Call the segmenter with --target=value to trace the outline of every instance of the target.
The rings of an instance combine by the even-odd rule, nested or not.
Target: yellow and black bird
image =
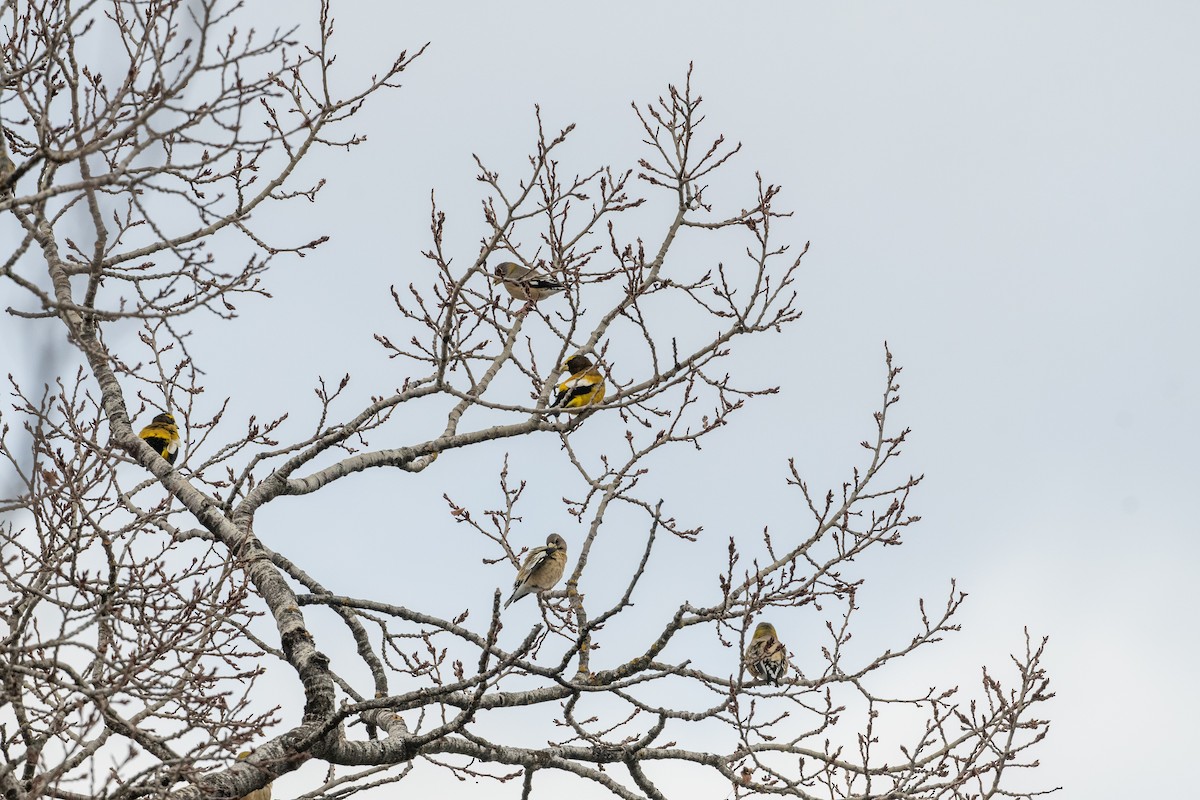
[[[775,628],[770,623],[760,622],[757,626],[745,653],[743,663],[753,678],[779,686],[788,669],[787,650],[779,640]]]
[[[173,464],[177,458],[180,439],[178,428],[172,413],[161,413],[154,417],[151,424],[142,429],[138,436],[148,444],[161,456]]]
[[[575,412],[583,410],[588,406],[598,405],[603,401],[605,394],[605,379],[597,367],[585,355],[575,355],[560,367],[560,373],[569,373],[569,377],[556,385],[556,394],[549,406],[550,413],[556,414],[564,410]]]
[[[532,593],[540,593],[551,589],[561,578],[566,564],[567,556],[565,540],[559,534],[550,534],[546,540],[546,544],[533,549],[527,554],[515,580],[513,593],[505,603],[504,608],[525,596]]]
[[[243,796],[240,800],[271,800],[272,794],[272,783],[269,783],[263,787],[255,790]],[[243,761],[252,754],[248,751],[243,751],[237,755],[237,760]]]
[[[532,304],[560,292],[564,291],[566,287],[563,283],[536,270],[513,262],[502,262],[494,268],[493,283],[501,284],[513,298],[527,301],[527,304]]]

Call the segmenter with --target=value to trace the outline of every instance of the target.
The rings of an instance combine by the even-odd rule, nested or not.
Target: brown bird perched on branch
[[[173,464],[177,458],[180,438],[177,426],[172,413],[161,413],[154,417],[150,425],[146,426],[139,434],[140,438],[144,440],[161,456]]]
[[[513,298],[527,301],[527,304],[532,304],[552,295],[565,290],[566,285],[534,269],[512,262],[502,262],[494,268],[493,283],[502,284]]]
[[[531,593],[540,593],[549,590],[560,580],[565,568],[567,557],[565,540],[559,534],[551,534],[547,537],[545,545],[534,548],[527,554],[514,583],[514,591],[504,605],[504,609],[514,602]]]
[[[240,800],[271,800],[272,794],[272,783],[269,783],[263,787],[255,790],[243,796]],[[244,760],[252,754],[248,751],[244,751],[238,754],[237,759],[240,761]]]
[[[559,368],[561,373],[570,373],[569,377],[556,386],[556,394],[549,406],[553,415],[563,410],[580,410],[592,405],[597,405],[603,401],[605,394],[605,380],[598,368],[585,355],[575,355]]]
[[[779,640],[775,628],[770,623],[760,622],[757,626],[745,653],[743,662],[752,677],[778,686],[788,669],[787,650]]]
[[[10,176],[16,169],[16,165],[8,155],[4,148],[4,143],[0,141],[0,197],[5,197],[15,193],[15,187],[4,187]]]

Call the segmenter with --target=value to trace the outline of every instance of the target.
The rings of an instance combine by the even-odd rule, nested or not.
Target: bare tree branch
[[[1037,765],[1032,751],[1049,730],[1040,705],[1050,698],[1041,642],[1032,638],[1003,675],[986,669],[974,700],[953,688],[889,697],[878,680],[895,662],[936,645],[955,630],[964,595],[952,581],[945,605],[917,608],[911,629],[866,655],[850,647],[862,585],[855,559],[896,546],[919,519],[908,506],[922,480],[897,465],[910,431],[894,423],[900,372],[887,348],[884,389],[858,465],[823,491],[790,466],[797,523],[773,532],[752,521],[728,534],[725,555],[695,571],[716,577],[685,595],[668,547],[700,553],[703,525],[678,519],[687,498],[649,480],[670,453],[695,458],[705,439],[776,389],[732,378],[746,337],[788,333],[800,317],[795,286],[806,250],[778,241],[780,188],[759,177],[740,211],[719,211],[705,180],[735,165],[740,146],[706,133],[702,99],[687,81],[635,110],[646,151],[636,166],[567,166],[572,126],[547,130],[540,109],[529,163],[512,175],[477,157],[484,236],[468,254],[446,237],[445,216],[431,196],[430,243],[411,283],[390,287],[395,309],[374,340],[405,368],[403,386],[372,386],[368,402],[351,400],[349,376],[317,383],[315,404],[236,422],[188,346],[197,315],[233,318],[240,295],[269,296],[265,282],[276,257],[319,254],[323,233],[274,242],[260,220],[297,199],[316,202],[326,181],[300,182],[298,166],[324,147],[354,148],[364,137],[350,128],[356,112],[397,84],[425,48],[400,53],[376,75],[341,93],[334,92],[335,26],[329,2],[321,2],[311,43],[294,27],[262,34],[238,24],[241,7],[209,0],[170,2],[6,0],[0,4],[0,217],[7,312],[26,326],[53,326],[78,363],[46,380],[9,376],[10,402],[0,413],[0,457],[7,466],[1,503],[3,630],[0,648],[0,784],[7,798],[242,797],[316,759],[326,776],[301,797],[345,797],[434,769],[470,781],[521,782],[521,797],[532,797],[548,769],[625,799],[673,796],[671,764],[702,772],[736,797],[779,795],[803,798],[1025,797],[1012,775]],[[393,602],[331,580],[284,536],[260,541],[261,510],[283,497],[358,490],[364,474],[437,473],[439,456],[502,441],[550,443],[570,489],[563,523],[578,522],[563,580],[535,597],[539,618],[513,642],[496,591],[488,609]],[[526,549],[521,509],[547,499],[506,460],[497,467],[499,498],[485,508],[447,474],[447,525],[467,534],[461,549],[506,584]],[[823,622],[822,642],[791,642],[788,672],[775,684],[743,675],[739,658],[762,614]],[[586,354],[605,380],[603,402],[547,413],[565,361]],[[535,270],[562,293],[523,304],[496,290],[492,267],[510,261]],[[138,435],[133,419],[171,412],[183,434],[179,458],[168,461]],[[680,243],[685,239],[737,246],[736,261],[697,261]],[[285,678],[303,707],[275,707],[262,676]],[[110,41],[104,66],[84,58],[86,41]],[[604,549],[618,542],[626,556],[619,569],[606,565]],[[435,422],[419,430],[409,410],[435,409]],[[417,579],[418,564],[397,563],[398,581]],[[266,343],[248,343],[243,358],[262,357]],[[616,436],[580,436],[607,425]]]

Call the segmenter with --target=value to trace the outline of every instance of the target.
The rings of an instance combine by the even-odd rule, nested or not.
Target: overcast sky
[[[694,83],[706,99],[710,129],[745,145],[727,171],[729,207],[746,205],[755,170],[786,188],[781,202],[797,212],[783,230],[796,245],[811,240],[800,287],[805,319],[789,333],[745,350],[744,373],[783,386],[706,446],[707,467],[728,466],[729,495],[693,501],[713,537],[785,524],[795,505],[783,482],[789,455],[818,485],[837,485],[854,460],[882,387],[884,339],[904,367],[899,420],[915,429],[906,468],[928,475],[913,504],[924,520],[887,559],[870,565],[871,590],[863,599],[867,638],[911,621],[916,597],[941,598],[951,576],[971,595],[961,620],[966,629],[916,668],[976,696],[979,665],[1004,668],[1007,654],[1023,647],[1023,628],[1051,638],[1047,661],[1057,693],[1037,784],[1066,787],[1064,798],[1175,795],[1194,756],[1200,548],[1194,507],[1199,475],[1191,445],[1199,403],[1196,221],[1200,206],[1200,6],[1190,3],[1106,3],[770,4],[684,3],[529,4],[348,4],[336,14],[346,77],[379,69],[397,48],[433,43],[396,92],[369,106],[358,122],[370,142],[336,162],[336,174],[313,218],[334,236],[328,248],[274,277],[271,313],[288,315],[319,302],[336,326],[311,340],[311,374],[355,370],[346,353],[364,352],[388,307],[386,286],[417,269],[428,238],[428,196],[433,188],[450,214],[451,247],[459,259],[473,259],[480,228],[473,153],[513,175],[533,138],[535,102],[550,127],[578,123],[572,166],[632,167],[643,154],[630,101],[651,101],[695,63]],[[301,370],[295,391],[306,392],[313,380]]]
[[[577,122],[571,167],[632,167],[644,153],[630,101],[651,101],[695,63],[694,84],[705,97],[710,129],[744,145],[726,171],[726,208],[748,206],[755,170],[785,189],[780,203],[796,211],[782,231],[797,246],[812,240],[799,286],[805,318],[787,334],[756,343],[740,354],[742,375],[783,390],[757,404],[706,445],[701,480],[724,471],[727,493],[697,492],[686,466],[664,491],[694,512],[718,544],[735,531],[785,526],[797,503],[783,483],[790,455],[815,484],[836,486],[854,462],[882,388],[885,339],[904,369],[898,420],[914,429],[905,468],[927,476],[911,507],[925,519],[866,570],[863,637],[891,645],[887,634],[912,621],[917,597],[941,599],[952,577],[971,595],[960,620],[965,630],[901,677],[978,692],[978,666],[1006,667],[1007,654],[1023,648],[1023,628],[1051,638],[1046,661],[1058,696],[1046,709],[1053,723],[1033,782],[1081,798],[1175,796],[1193,758],[1200,698],[1193,672],[1200,649],[1195,453],[1188,443],[1200,407],[1197,228],[1200,205],[1200,6],[1193,3],[1060,3],[782,4],[678,3],[533,4],[345,3],[337,13],[338,70],[348,81],[384,67],[399,48],[433,44],[396,91],[367,106],[355,125],[370,141],[348,154],[330,154],[310,171],[332,179],[319,204],[297,210],[286,227],[319,228],[333,239],[313,256],[281,267],[268,283],[275,300],[243,303],[244,317],[195,347],[209,360],[269,323],[307,350],[304,364],[220,363],[206,387],[214,398],[236,395],[235,411],[270,416],[307,407],[316,376],[352,372],[364,394],[382,360],[370,334],[400,328],[389,316],[388,285],[413,279],[428,243],[428,195],[433,188],[450,215],[449,248],[463,262],[476,256],[481,191],[471,153],[514,175],[533,139],[535,102],[550,128]],[[263,539],[301,562],[321,546],[320,532],[296,526],[301,520],[344,514],[381,541],[399,533],[385,506],[360,499],[366,479],[328,492],[324,510],[306,502],[264,511]],[[430,512],[410,523],[434,537],[456,536],[436,498],[457,485],[449,466],[381,489],[387,501]],[[457,464],[458,484],[495,471],[508,444],[479,461]],[[556,470],[557,446],[529,445]],[[545,525],[564,513],[551,493]],[[466,589],[486,602],[495,584]],[[508,785],[490,795],[518,797],[520,786]]]

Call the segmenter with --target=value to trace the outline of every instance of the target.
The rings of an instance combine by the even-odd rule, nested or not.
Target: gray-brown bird
[[[535,303],[554,294],[564,291],[566,287],[563,283],[536,270],[513,262],[502,262],[494,268],[493,283],[501,284],[513,298],[527,301],[527,304]]]
[[[16,165],[8,155],[4,148],[4,143],[0,141],[0,197],[4,197],[9,196],[15,193],[15,187],[6,186],[11,174],[16,171]]]
[[[745,653],[743,662],[752,677],[778,686],[788,669],[787,650],[778,638],[775,628],[770,623],[760,622],[757,626]]]
[[[561,578],[565,568],[567,557],[566,541],[557,534],[550,534],[546,540],[546,544],[532,549],[527,555],[515,580],[513,593],[505,603],[504,608],[525,596],[532,593],[540,593],[551,589]]]

